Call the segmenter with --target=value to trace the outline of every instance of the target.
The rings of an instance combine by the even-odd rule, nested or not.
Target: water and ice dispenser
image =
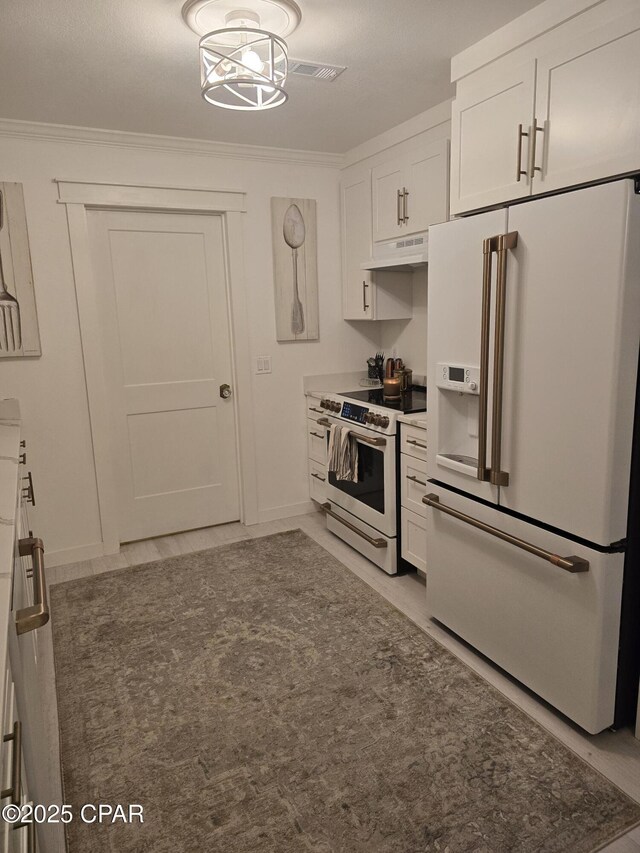
[[[441,394],[438,403],[438,433],[440,444],[437,450],[437,463],[474,477],[477,472],[479,422],[479,406],[480,368],[469,365],[446,363],[437,363],[436,384],[439,389],[448,393]]]

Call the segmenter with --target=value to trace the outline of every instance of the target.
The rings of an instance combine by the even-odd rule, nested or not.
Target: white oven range
[[[362,391],[328,395],[322,398],[320,405],[328,414],[317,421],[318,425],[325,428],[327,444],[331,425],[347,426],[358,441],[358,483],[338,480],[334,472],[326,471],[326,488],[327,500],[323,505],[329,530],[353,547],[390,575],[398,573],[397,507],[398,503],[397,474],[397,416],[404,411],[423,411],[426,407],[423,389],[405,396],[400,404],[393,408],[384,405],[381,392]],[[381,401],[372,404],[371,399]]]

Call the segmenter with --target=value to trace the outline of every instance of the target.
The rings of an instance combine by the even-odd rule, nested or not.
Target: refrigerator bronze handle
[[[506,284],[508,251],[516,247],[518,240],[518,232],[514,231],[499,236],[497,248],[497,277],[494,334],[493,397],[491,459],[490,481],[493,485],[508,486],[509,482],[509,473],[502,471],[502,409],[504,378],[504,356],[505,334],[506,300]]]
[[[397,224],[400,226],[403,222],[403,197],[402,192],[399,188],[397,191]]]
[[[45,625],[49,620],[50,613],[48,604],[44,564],[44,547],[42,539],[30,537],[19,540],[19,556],[31,556],[33,563],[34,604],[30,606],[17,611],[15,615],[15,622],[18,635],[29,632]]]
[[[490,473],[488,469],[486,456],[487,448],[488,391],[489,354],[490,338],[491,281],[492,269],[492,254],[497,248],[498,237],[491,237],[483,240],[483,278],[482,301],[481,330],[480,374],[479,383],[479,421],[477,478],[481,481],[488,481]]]
[[[438,494],[427,494],[421,499],[424,504],[453,517],[481,531],[500,539],[540,558],[570,573],[580,573],[589,571],[589,562],[577,556],[562,557],[525,541],[506,532],[441,503]]]

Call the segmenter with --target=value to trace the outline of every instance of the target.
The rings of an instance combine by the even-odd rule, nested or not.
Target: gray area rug
[[[415,853],[434,850],[440,853],[591,853],[640,820],[640,808],[347,570],[325,550],[298,530],[52,586],[51,598],[65,803],[143,804],[144,825],[85,826],[77,819],[67,827],[70,853],[251,853]]]

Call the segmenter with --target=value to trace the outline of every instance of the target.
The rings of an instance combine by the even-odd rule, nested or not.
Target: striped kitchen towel
[[[333,425],[330,428],[328,451],[328,470],[335,473],[337,480],[358,482],[358,446],[356,438],[348,427]]]

